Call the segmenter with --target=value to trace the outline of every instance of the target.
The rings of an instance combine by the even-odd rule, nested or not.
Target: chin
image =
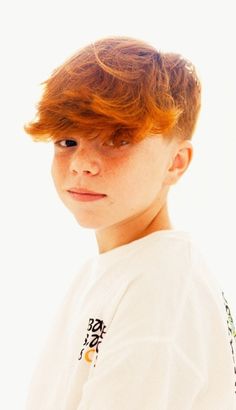
[[[99,229],[103,227],[103,224],[102,224],[97,221],[96,221],[94,217],[88,218],[90,217],[84,218],[79,217],[75,215],[74,216],[77,222],[81,227],[89,229],[93,229],[95,230]]]

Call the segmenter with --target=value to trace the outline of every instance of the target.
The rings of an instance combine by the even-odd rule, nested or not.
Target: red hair
[[[44,88],[41,98],[37,105],[37,114],[34,120],[24,126],[25,131],[32,136],[35,141],[47,141],[80,133],[88,138],[92,132],[103,134],[102,141],[115,137],[116,141],[125,136],[137,142],[149,135],[161,135],[172,138],[190,139],[193,133],[200,108],[201,86],[194,67],[191,62],[185,59],[179,54],[159,52],[152,46],[140,40],[128,37],[114,36],[101,39],[82,48],[63,64],[53,71],[50,77],[41,84]]]

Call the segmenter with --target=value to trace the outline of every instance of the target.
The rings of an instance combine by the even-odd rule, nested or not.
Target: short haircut
[[[161,135],[171,139],[175,138],[183,140],[192,138],[201,104],[201,85],[194,66],[191,62],[179,54],[159,52],[151,45],[141,40],[123,36],[112,36],[101,39],[82,48],[51,73],[50,77],[40,84],[44,86],[41,98],[37,105],[37,112],[34,120],[24,126],[25,131],[32,136],[35,141],[51,141],[56,138],[67,137],[77,134],[88,138],[95,133],[100,134],[103,142],[112,137],[118,142],[122,137],[137,142],[150,135]]]

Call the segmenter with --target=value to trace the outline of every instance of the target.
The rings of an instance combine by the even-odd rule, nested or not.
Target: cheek
[[[51,169],[51,173],[54,183],[56,187],[60,187],[59,186],[63,180],[65,172],[65,166],[63,162],[54,157],[52,162]]]
[[[147,166],[144,167],[142,162],[134,158],[127,158],[121,161],[115,166],[113,165],[113,171],[110,171],[110,178],[111,184],[114,183],[114,190],[121,201],[128,201],[132,204],[132,197],[135,203],[135,198],[138,202],[142,198],[146,190],[149,190],[148,184],[150,184],[150,173]],[[109,174],[109,166],[107,170]]]
[[[130,162],[128,167],[124,167],[124,171],[122,179],[122,184],[126,192],[130,193],[130,197],[137,198],[138,201],[143,204],[153,200],[161,189],[163,176],[160,168],[159,161],[155,158],[150,157],[148,158],[140,158],[139,161]]]

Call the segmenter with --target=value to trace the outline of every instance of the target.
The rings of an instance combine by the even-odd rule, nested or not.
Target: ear
[[[174,150],[173,151],[171,157],[171,162],[170,162],[168,167],[167,168],[165,182],[166,185],[172,185],[176,183],[182,175],[187,169],[192,159],[193,155],[193,146],[190,140],[186,140],[176,145]]]

